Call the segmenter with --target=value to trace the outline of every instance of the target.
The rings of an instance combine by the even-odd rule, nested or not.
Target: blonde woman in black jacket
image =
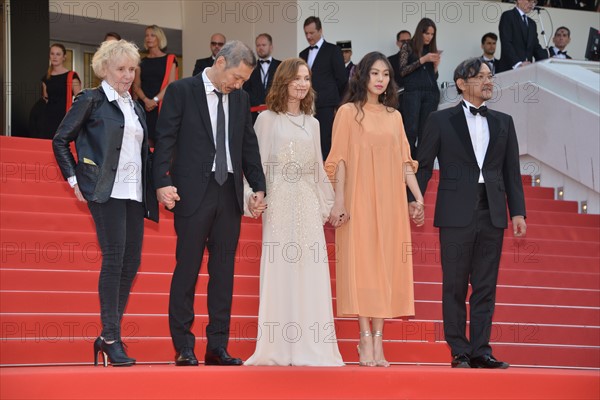
[[[156,201],[150,196],[154,191],[146,178],[150,155],[144,111],[130,96],[128,91],[133,81],[139,60],[138,48],[132,43],[122,40],[104,42],[94,56],[92,63],[94,71],[103,81],[99,87],[81,92],[60,125],[53,140],[54,153],[63,175],[73,189],[78,200],[87,203],[95,223],[97,236],[102,254],[102,263],[99,280],[99,290],[102,334],[94,343],[94,362],[97,366],[98,354],[102,353],[105,367],[109,360],[113,366],[129,366],[135,364],[135,359],[128,357],[122,342],[120,325],[133,281],[140,265],[144,223],[144,217],[157,220],[158,211]],[[78,158],[77,163],[69,147],[74,140]]]

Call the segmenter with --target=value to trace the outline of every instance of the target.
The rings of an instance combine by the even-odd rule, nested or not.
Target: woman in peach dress
[[[409,251],[411,239],[406,185],[416,198],[415,206],[410,208],[410,215],[417,226],[424,224],[423,199],[415,175],[417,163],[411,159],[409,146],[403,127],[402,117],[396,109],[397,99],[393,70],[385,56],[377,51],[366,55],[357,66],[355,74],[351,79],[344,103],[337,112],[333,127],[332,147],[326,163],[326,169],[334,184],[335,198],[329,221],[336,227],[336,273],[337,315],[343,317],[358,317],[360,331],[359,366],[389,366],[383,354],[383,319],[414,315],[414,301],[412,259]]]

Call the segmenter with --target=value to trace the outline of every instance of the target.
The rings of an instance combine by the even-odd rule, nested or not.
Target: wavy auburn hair
[[[304,113],[310,115],[314,114],[314,103],[316,94],[312,86],[312,75],[310,69],[305,61],[300,58],[290,58],[285,60],[278,66],[269,92],[266,98],[266,102],[268,109],[274,112],[281,113],[287,112],[287,107],[289,98],[288,91],[289,84],[296,79],[300,66],[304,66],[308,69],[311,80],[311,86],[305,98],[300,101],[300,110]]]

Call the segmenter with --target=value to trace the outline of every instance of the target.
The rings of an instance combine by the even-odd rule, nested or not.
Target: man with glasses
[[[400,74],[400,50],[397,53],[388,57],[388,60],[392,66],[394,73],[394,80],[395,80],[399,90],[398,89],[399,97],[398,110],[402,113],[402,95],[404,88],[403,80]],[[400,49],[404,43],[410,41],[411,37],[411,33],[406,30],[402,30],[397,33],[396,38],[396,46]]]
[[[215,33],[211,36],[210,43],[211,56],[201,59],[196,60],[195,66],[193,71],[192,76],[194,76],[202,72],[205,68],[212,67],[217,55],[223,46],[225,45],[226,39],[224,35],[220,33]]]
[[[536,23],[532,19],[527,16],[538,3],[534,0],[515,0],[516,8],[506,11],[500,16],[499,29],[501,44],[501,57],[496,72],[501,72],[528,65],[534,61],[538,61],[548,58],[548,54],[547,50],[543,49],[539,42]]]
[[[489,344],[496,296],[496,289],[504,232],[508,225],[506,210],[508,202],[514,235],[520,237],[526,234],[524,193],[521,180],[518,144],[512,116],[488,109],[485,102],[493,97],[493,76],[488,64],[477,58],[471,58],[458,65],[454,72],[454,80],[458,92],[464,99],[456,106],[431,113],[425,126],[418,153],[419,168],[417,178],[424,196],[436,156],[439,163],[439,180],[433,225],[439,228],[443,280],[442,303],[445,338],[451,349],[453,359],[450,365],[454,368],[477,368],[506,369],[510,364],[495,359]],[[473,291],[469,299],[470,315],[470,336],[466,337],[466,298],[470,282]],[[410,197],[409,209],[411,215],[418,210],[416,201]]]

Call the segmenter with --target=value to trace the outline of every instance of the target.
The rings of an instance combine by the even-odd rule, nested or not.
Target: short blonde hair
[[[109,63],[123,56],[127,57],[136,63],[136,66],[140,61],[139,49],[134,43],[123,40],[114,41],[113,39],[102,43],[100,47],[94,55],[92,61],[92,67],[97,77],[103,80],[106,76],[106,69]]]
[[[167,47],[168,43],[167,38],[163,30],[159,26],[155,25],[150,25],[145,28],[145,30],[151,29],[154,33],[158,40],[158,45],[161,51]],[[148,49],[144,42],[144,46],[147,51]]]

